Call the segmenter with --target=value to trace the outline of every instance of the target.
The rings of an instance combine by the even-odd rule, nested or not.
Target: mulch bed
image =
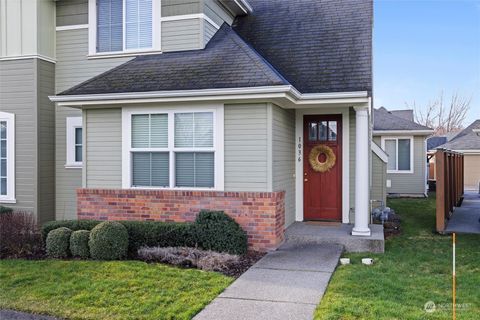
[[[401,235],[402,231],[401,230],[401,218],[398,214],[392,213],[390,213],[387,221],[385,221],[384,226],[384,235],[385,239],[388,239],[396,236]],[[379,220],[375,220],[374,223],[379,224],[383,223]]]
[[[222,272],[222,274],[236,278],[240,276],[245,272],[265,255],[267,253],[253,251],[249,251],[248,253],[242,256],[240,256],[240,260],[237,264],[233,265],[227,270]]]

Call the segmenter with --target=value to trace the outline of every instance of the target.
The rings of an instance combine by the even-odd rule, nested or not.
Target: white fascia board
[[[480,154],[480,149],[463,150],[452,149],[451,151],[458,152],[456,153],[469,154]],[[449,150],[451,149],[446,149]]]
[[[434,130],[373,130],[373,134],[374,136],[391,135],[429,135],[433,134]]]
[[[307,94],[301,94],[292,85],[281,85],[277,86],[251,87],[217,89],[187,90],[158,91],[154,92],[126,93],[104,94],[79,95],[61,96],[48,96],[52,102],[56,102],[60,106],[69,106],[74,107],[103,104],[115,104],[159,102],[190,101],[223,100],[280,99],[285,99],[289,106],[313,104],[332,104],[349,103],[353,104],[364,103],[368,103],[368,93],[363,91],[361,92],[350,92]]]
[[[384,150],[373,141],[371,141],[371,148],[374,153],[385,163],[389,162],[388,161],[388,156]]]

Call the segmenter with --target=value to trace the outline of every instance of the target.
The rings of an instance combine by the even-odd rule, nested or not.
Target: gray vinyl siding
[[[61,1],[56,1],[56,25],[59,26],[75,25],[84,24],[88,24],[88,0],[65,0]]]
[[[66,117],[81,117],[82,113],[81,110],[63,107],[56,107],[56,124],[55,133],[56,139],[55,162],[56,173],[55,177],[56,185],[56,220],[64,220],[75,219],[77,218],[76,209],[76,189],[81,188],[82,186],[82,168],[65,168],[67,151],[66,148]]]
[[[204,24],[204,45],[206,45],[215,34],[217,31],[217,30],[212,24],[207,21],[205,21]]]
[[[6,204],[4,205],[20,210],[28,211],[37,214],[36,193],[36,188],[37,172],[36,168],[37,158],[37,130],[36,107],[37,103],[36,80],[36,59],[20,59],[22,60],[0,61],[0,111],[7,112],[15,114],[15,191],[16,204]]]
[[[225,105],[224,114],[224,155],[225,159],[224,163],[225,171],[224,175],[225,191],[268,191],[268,154],[267,104],[240,104],[236,105]]]
[[[122,188],[122,113],[120,108],[115,109],[97,109],[85,110],[83,113],[85,128],[85,149],[84,153],[86,161],[85,171],[86,187],[91,188]]]
[[[372,150],[372,175],[371,198],[372,200],[383,201],[384,205],[386,202],[386,165]],[[379,205],[377,201],[374,205]]]
[[[88,59],[88,28],[81,29],[58,31],[56,32],[57,38],[56,42],[57,44],[56,53],[57,57],[56,70],[56,92],[58,93],[70,88],[99,74],[109,70],[131,59],[123,57],[113,58]]]
[[[201,30],[203,27],[202,19],[195,18],[193,19],[189,19],[174,21],[166,21],[162,22],[161,33],[161,43],[162,51],[166,52],[171,51],[178,51],[199,49],[203,48],[204,42]]]
[[[54,200],[54,169],[53,165],[54,151],[54,129],[55,123],[53,106],[47,96],[54,94],[54,64],[38,59],[23,59],[11,61],[0,61],[0,111],[8,112],[15,114],[15,193],[16,203],[4,205],[20,210],[32,212],[40,223],[53,219],[55,207]]]
[[[295,132],[295,111],[283,109],[274,105],[272,115],[272,141],[273,145],[272,168],[272,185],[273,191],[285,191],[285,228],[295,221]]]
[[[172,16],[179,15],[194,14],[201,13],[202,0],[161,0],[161,13],[162,17]]]
[[[415,136],[414,139],[413,153],[414,151],[413,160],[413,165],[414,173],[387,173],[387,180],[391,180],[391,187],[387,189],[387,193],[394,194],[425,194],[426,154],[424,149],[425,137],[423,136]],[[374,141],[381,146],[381,136],[375,136]],[[400,136],[408,136],[408,132],[406,132]]]
[[[225,22],[230,25],[233,23],[234,17],[222,6],[215,0],[204,0],[205,4],[204,11],[205,15],[211,19],[218,25],[220,26]]]
[[[55,93],[55,64],[38,59],[37,62],[37,81],[38,95],[37,93],[38,109],[37,113],[38,121],[37,125],[38,143],[38,185],[37,189],[38,195],[38,214],[40,222],[50,221],[55,219],[55,105],[47,98]]]
[[[60,92],[80,83],[123,63],[132,58],[114,58],[88,59],[88,29],[73,30],[57,31],[57,43],[56,84],[56,93]],[[58,107],[56,111],[56,148],[55,152],[56,182],[56,217],[58,220],[65,219],[72,219],[76,218],[76,189],[82,187],[82,169],[78,168],[65,168],[66,160],[66,117],[82,117],[81,110],[63,107]]]

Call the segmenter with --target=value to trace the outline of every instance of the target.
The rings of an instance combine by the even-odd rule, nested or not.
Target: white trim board
[[[213,20],[203,13],[197,13],[199,14],[194,14],[178,15],[172,16],[162,17],[159,19],[163,22],[168,21],[176,21],[194,19],[202,19],[208,22],[214,27],[218,30],[219,28],[220,30],[220,26],[213,21]]]
[[[311,94],[303,94],[290,85],[278,85],[276,86],[250,87],[215,89],[189,90],[180,90],[107,94],[73,95],[65,95],[49,96],[49,99],[61,106],[75,107],[80,108],[91,105],[105,105],[109,104],[113,105],[135,103],[139,104],[165,102],[208,101],[244,100],[257,99],[271,99],[276,104],[285,108],[300,108],[308,106],[316,107],[328,105],[343,105],[346,107],[358,104],[368,104],[370,99],[366,91],[352,92],[323,93]]]
[[[37,54],[33,54],[35,55],[26,55],[14,56],[0,57],[0,61],[22,60],[25,59],[40,59],[51,63],[56,64],[56,60],[52,58],[43,55]]]
[[[374,153],[385,163],[388,163],[388,156],[385,151],[372,140],[371,143],[371,148]]]
[[[11,204],[16,203],[15,192],[16,181],[15,174],[16,170],[15,168],[16,164],[15,155],[15,146],[16,142],[15,137],[15,113],[0,112],[0,121],[5,121],[7,124],[7,131],[6,129],[7,137],[7,160],[7,195],[0,195],[0,203],[6,203]]]
[[[295,143],[296,147],[295,154],[295,185],[296,221],[304,221],[303,205],[304,201],[303,196],[303,167],[304,163],[303,154],[304,149],[303,138],[303,122],[304,115],[309,115],[338,114],[342,115],[342,195],[342,223],[349,223],[350,205],[350,168],[349,164],[350,156],[349,150],[350,144],[350,119],[349,114],[350,108],[346,107],[346,108],[339,108],[297,109],[295,116]]]
[[[89,25],[87,24],[78,24],[76,25],[72,25],[58,26],[56,27],[56,31],[64,31],[73,30],[84,29],[88,29]]]
[[[428,135],[433,134],[434,130],[373,130],[373,134],[374,136],[391,135]]]

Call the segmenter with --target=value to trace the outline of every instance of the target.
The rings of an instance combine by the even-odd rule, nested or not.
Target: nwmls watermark
[[[427,301],[424,305],[424,311],[427,313],[432,313],[436,311],[440,311],[451,310],[453,309],[453,304],[451,303],[439,303],[437,304],[433,301]],[[465,310],[470,308],[471,307],[471,303],[456,303],[455,306],[456,310]]]

